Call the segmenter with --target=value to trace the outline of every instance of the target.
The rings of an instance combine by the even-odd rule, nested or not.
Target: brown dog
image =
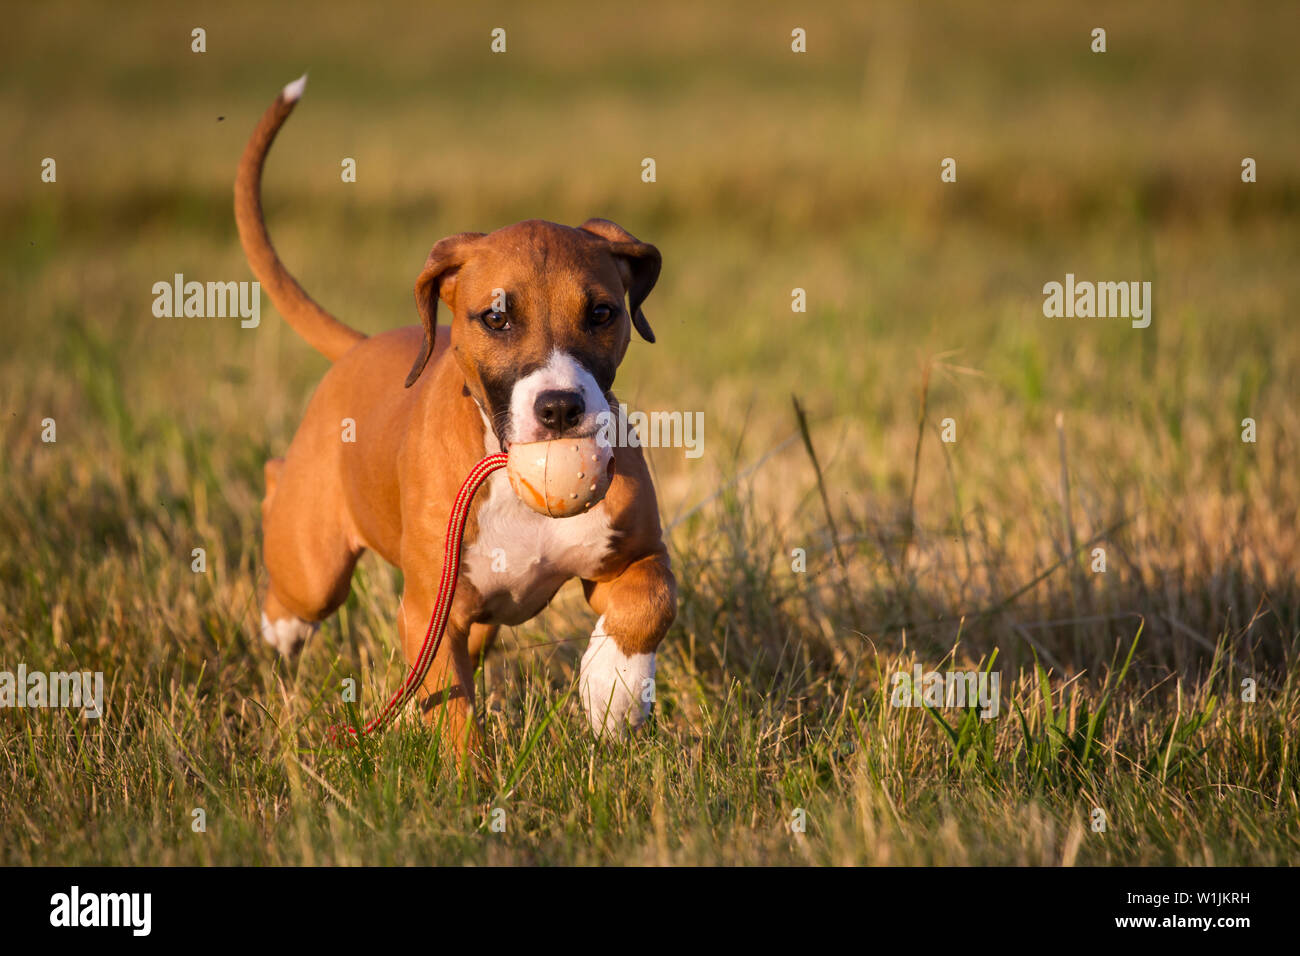
[[[285,655],[294,655],[320,622],[345,602],[357,557],[369,547],[404,573],[400,629],[404,653],[412,663],[418,654],[440,581],[449,510],[461,481],[479,459],[519,442],[596,434],[601,417],[619,406],[609,391],[635,328],[648,342],[654,337],[640,308],[660,272],[660,253],[611,222],[593,218],[577,229],[534,219],[487,234],[463,233],[437,241],[414,285],[422,327],[406,327],[368,338],[329,315],[308,296],[279,261],[265,228],[260,201],[261,170],[272,141],[304,90],[305,78],[288,85],[262,117],[243,153],[234,188],[240,241],[253,270],[288,323],[334,364],[322,380],[285,457],[268,461],[262,515],[269,586],[263,607],[262,634]],[[653,701],[654,653],[676,613],[675,583],[662,539],[654,490],[640,448],[617,447],[613,482],[603,502],[582,515],[546,518],[520,503],[500,470],[477,497],[467,523],[460,579],[446,635],[420,692],[425,713],[446,702],[445,726],[461,749],[476,742],[472,674],[501,624],[518,625],[540,612],[567,579],[578,576],[598,619],[580,668],[579,693],[597,734],[641,725]],[[451,331],[435,326],[439,297],[452,312]]]

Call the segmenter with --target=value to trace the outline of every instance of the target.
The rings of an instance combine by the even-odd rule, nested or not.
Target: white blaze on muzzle
[[[582,418],[571,432],[576,435],[593,435],[597,430],[603,413],[608,414],[610,410],[608,403],[591,373],[567,352],[555,349],[544,366],[518,379],[512,389],[506,433],[506,441],[522,443],[548,440],[556,437],[555,433],[545,427],[537,419],[535,408],[539,396],[546,391],[571,391],[581,394],[585,408]]]

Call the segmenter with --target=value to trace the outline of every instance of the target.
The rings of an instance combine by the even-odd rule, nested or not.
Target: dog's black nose
[[[568,428],[576,427],[582,419],[585,412],[585,403],[581,392],[564,390],[545,390],[538,395],[534,407],[536,417],[541,424],[549,430],[559,433]]]

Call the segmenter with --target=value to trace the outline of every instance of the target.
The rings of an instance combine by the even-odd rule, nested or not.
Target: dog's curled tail
[[[306,82],[306,75],[284,87],[261,118],[247,144],[240,161],[235,183],[235,213],[241,244],[252,270],[268,293],[271,300],[291,326],[313,347],[331,361],[335,361],[366,336],[341,322],[318,305],[305,291],[282,264],[271,242],[264,220],[261,202],[261,178],[265,159],[277,133],[302,95]]]

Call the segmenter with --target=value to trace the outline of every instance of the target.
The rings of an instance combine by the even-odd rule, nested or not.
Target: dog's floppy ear
[[[437,303],[440,296],[450,291],[456,272],[466,260],[469,248],[483,233],[467,232],[444,238],[435,244],[415,285],[415,297],[425,334],[421,350],[405,382],[405,387],[409,387],[417,381],[431,355],[435,336]]]
[[[661,254],[655,246],[641,242],[620,226],[608,220],[593,217],[582,224],[581,229],[607,240],[611,251],[620,264],[620,271],[623,275],[633,326],[646,341],[654,343],[655,336],[641,309],[642,304],[657,282],[661,268]]]

